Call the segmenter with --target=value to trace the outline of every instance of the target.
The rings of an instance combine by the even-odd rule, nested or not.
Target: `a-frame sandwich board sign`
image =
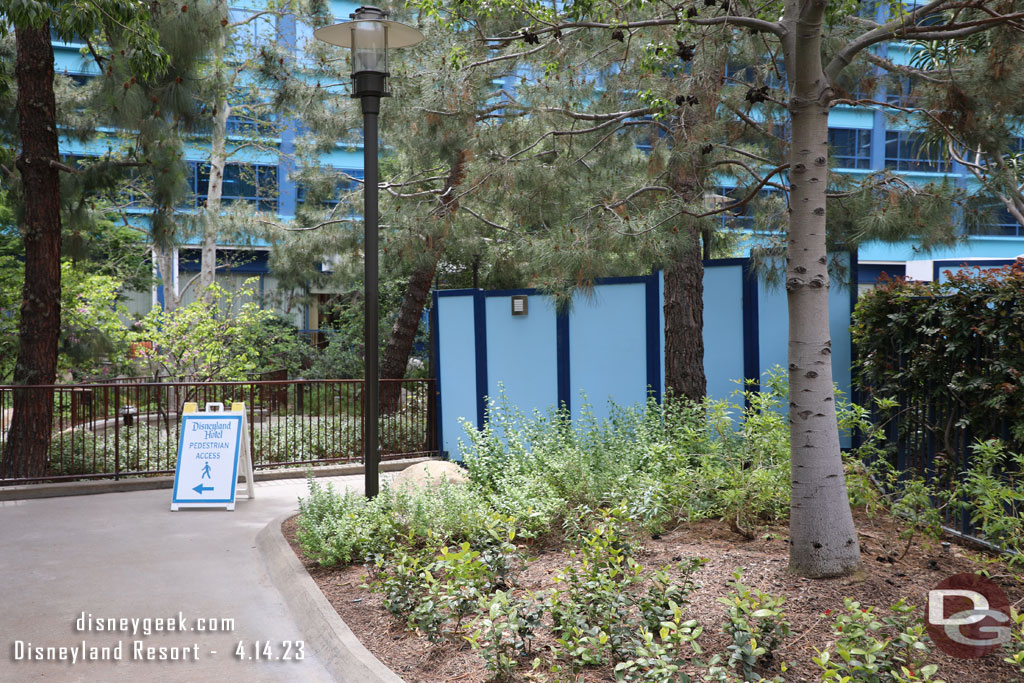
[[[243,403],[233,403],[230,411],[225,411],[221,403],[208,403],[204,411],[198,411],[196,403],[186,403],[183,410],[172,499],[171,510],[176,511],[182,508],[204,508],[219,507],[234,511],[239,475],[245,479],[243,493],[250,499],[254,498],[252,466],[245,409]]]

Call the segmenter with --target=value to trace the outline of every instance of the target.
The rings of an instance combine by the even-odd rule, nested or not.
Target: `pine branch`
[[[652,114],[653,109],[646,107],[625,111],[603,114],[591,114],[576,112],[564,108],[544,107],[539,110],[550,113],[560,113],[577,120],[596,121],[607,121],[615,119],[622,119]]]
[[[78,169],[72,168],[66,165],[55,160],[49,160],[49,165],[51,168],[55,168],[61,171],[72,174],[79,174],[81,171]]]
[[[763,177],[757,173],[754,169],[744,162],[734,159],[715,161],[710,166],[738,166],[748,173],[751,177],[760,182],[758,189],[766,185],[773,187],[784,192],[785,187],[776,183],[769,182],[769,180],[774,174],[778,172],[779,168],[774,169],[768,176]]]
[[[932,1],[863,34],[850,42],[836,54],[825,69],[825,73],[830,82],[834,82],[839,74],[850,64],[855,56],[872,45],[889,40],[908,38],[920,40],[949,40],[965,37],[988,29],[997,24],[1010,22],[1024,17],[1024,13],[1016,13],[1008,15],[996,15],[989,18],[963,22],[956,22],[943,25],[920,26],[916,23],[922,18],[943,11],[960,8],[968,8],[986,10],[983,5],[971,2],[952,2],[948,0],[932,0]]]
[[[355,222],[350,218],[342,219],[336,219],[323,221],[312,226],[298,227],[296,228],[288,227],[280,223],[259,218],[255,218],[256,222],[274,227],[289,232],[303,232],[315,230],[334,224],[349,223]]]
[[[225,28],[233,29],[249,24],[264,15],[271,15],[276,18],[278,14],[276,11],[268,10],[260,10],[262,11],[255,12],[244,19],[236,22],[228,23]]]
[[[381,184],[381,188],[386,190],[391,188],[404,187],[418,185],[425,183],[443,181],[448,177],[444,174],[439,176],[433,176],[425,178],[412,180],[412,179],[402,182],[389,182]]]
[[[739,118],[750,127],[757,131],[763,136],[771,138],[780,139],[779,136],[768,130],[762,126],[762,122],[757,121],[744,112],[730,104],[724,103],[725,107]]]
[[[603,203],[592,208],[602,208],[606,210],[611,210],[627,204],[640,195],[652,192],[662,192],[673,193],[672,188],[665,186],[645,186],[636,190],[626,197],[611,203]]]
[[[90,54],[93,58],[101,72],[105,72],[104,64],[107,59],[98,54],[90,38],[86,38],[86,45]]]
[[[426,190],[417,192],[403,193],[397,192],[388,187],[383,187],[384,190],[393,197],[401,199],[411,199],[420,197],[435,196],[440,195],[443,190],[439,189]]]
[[[787,29],[781,24],[751,17],[732,15],[723,16],[704,19],[686,19],[688,23],[701,26],[725,25],[746,28],[756,32],[771,33],[784,40],[788,33]]]
[[[758,176],[748,169],[755,178],[759,178],[759,181],[746,196],[729,204],[725,205],[713,210],[698,214],[688,214],[695,217],[700,218],[718,214],[738,208],[742,208],[755,198],[762,188],[769,183],[770,179],[774,176],[789,168],[790,164],[787,162],[773,168],[768,174],[762,177]],[[746,167],[742,162],[735,162],[739,165]]]
[[[945,136],[949,139],[965,146],[955,131],[946,124],[931,111],[923,108],[913,107],[905,107],[890,103],[867,98],[854,100],[853,99],[840,99],[832,100],[832,104],[847,104],[855,106],[871,105],[884,109],[890,109],[909,114],[915,114],[923,116],[931,120],[934,124],[942,129]]]
[[[865,52],[864,55],[866,60],[872,64],[881,68],[890,73],[898,73],[915,77],[931,83],[943,85],[950,83],[950,80],[937,78],[930,71],[918,69],[905,65],[897,64],[888,59],[870,52]]]
[[[583,28],[608,29],[628,30],[638,28],[662,26],[673,26],[678,24],[680,20],[678,14],[687,5],[681,3],[670,6],[675,14],[671,16],[660,16],[652,19],[636,21],[629,21],[618,23],[613,23],[590,21],[576,21],[560,22],[556,24],[550,24],[545,28],[536,28],[530,27],[529,33],[538,36],[559,31]],[[523,34],[517,33],[517,35],[488,37],[480,40],[484,42],[508,43],[523,40]]]
[[[547,48],[551,43],[545,43],[524,52],[505,54],[479,61],[471,63],[466,67],[471,70],[479,67],[503,61],[513,60],[532,55]]]
[[[715,146],[720,148],[725,149],[731,152],[745,156],[759,162],[767,164],[772,163],[770,159],[736,147],[722,143],[719,143]]]
[[[487,225],[496,229],[511,233],[514,232],[511,228],[496,223],[482,216],[472,209],[465,206],[460,206],[461,210],[465,211]]]

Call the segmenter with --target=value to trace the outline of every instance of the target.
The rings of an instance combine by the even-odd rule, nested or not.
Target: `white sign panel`
[[[182,420],[172,502],[172,510],[182,507],[226,507],[230,510],[234,509],[240,449],[243,439],[243,415],[221,412],[185,414]]]

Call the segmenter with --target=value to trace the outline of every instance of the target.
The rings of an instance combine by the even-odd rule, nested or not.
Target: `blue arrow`
[[[211,486],[204,486],[201,484],[191,489],[195,491],[201,495],[205,491],[211,491],[215,488]]]

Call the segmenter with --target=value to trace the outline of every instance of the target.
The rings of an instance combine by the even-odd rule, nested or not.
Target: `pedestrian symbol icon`
[[[204,467],[202,471],[202,475],[201,479],[208,479],[212,478],[211,475],[211,467],[209,462],[207,462]]]

